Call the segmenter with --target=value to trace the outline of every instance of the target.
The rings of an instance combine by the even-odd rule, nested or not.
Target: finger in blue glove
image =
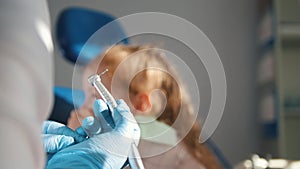
[[[85,131],[83,127],[82,126],[78,127],[75,131],[77,133],[81,136],[85,138],[88,136]]]
[[[78,143],[84,141],[86,138],[80,135],[76,132],[71,129],[63,124],[57,122],[51,121],[46,121],[43,123],[43,127],[42,132],[44,134],[50,134],[61,135],[73,137],[76,143]]]
[[[85,118],[82,121],[82,126],[89,137],[92,137],[94,135],[100,134],[101,130],[101,127],[99,121],[97,120],[92,116],[89,116]]]
[[[135,141],[137,145],[140,138],[140,129],[135,119],[128,106],[125,102],[125,101],[121,99],[116,101],[118,105],[114,110],[114,117],[116,125],[116,128],[122,135],[126,137],[133,138]]]
[[[109,112],[108,106],[104,101],[99,99],[94,102],[94,113],[95,117],[91,116],[89,116],[83,119],[82,122],[82,127],[89,137],[91,137],[98,134],[108,132],[112,130],[114,126],[114,122],[110,110]]]
[[[103,100],[99,99],[95,101],[93,106],[94,110],[94,112],[96,119],[100,122],[102,129],[102,133],[108,132],[112,130],[115,126],[114,120],[112,116],[112,113],[108,107],[108,106]]]
[[[56,153],[58,151],[62,150],[62,149],[74,144],[75,144],[75,141],[73,137],[69,136],[62,135],[48,134],[42,134],[43,144],[43,145],[45,152],[50,153]]]

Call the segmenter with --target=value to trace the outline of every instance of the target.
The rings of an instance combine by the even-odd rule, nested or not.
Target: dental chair
[[[97,44],[90,43],[85,46],[85,42],[99,29],[106,24],[116,19],[114,17],[105,13],[98,11],[83,8],[75,7],[71,7],[73,8],[68,8],[61,12],[58,18],[55,35],[57,45],[63,56],[67,61],[78,64],[84,65],[94,58],[96,56],[102,52],[104,47],[105,47],[105,43]],[[57,86],[54,88],[55,98],[55,102],[51,117],[48,119],[60,122],[66,124],[69,114],[64,112],[69,112],[75,108],[73,107],[80,107],[84,100],[84,95],[83,91],[79,90],[75,90],[67,87],[61,87]],[[212,139],[208,139],[205,143],[208,147],[216,156],[224,169],[230,169],[232,168],[230,164],[217,146]],[[120,24],[116,23],[113,30],[111,31],[111,35],[106,36],[106,38],[115,38],[115,36],[122,36],[126,34]],[[130,40],[125,39],[118,43],[128,44]],[[110,41],[110,39],[105,39],[101,42]],[[73,100],[73,96],[80,99]],[[80,60],[77,59],[80,54]],[[82,50],[84,48],[88,50]]]
[[[94,33],[100,29],[105,25],[110,22],[114,21],[116,18],[113,16],[102,12],[84,8],[74,7],[64,9],[58,17],[58,20],[56,26],[56,39],[59,47],[63,56],[68,60],[74,63],[77,61],[78,64],[85,64],[88,62],[103,50],[103,47],[108,44],[111,40],[125,35],[124,31],[120,24],[116,22],[108,28],[110,29],[105,36],[101,36],[102,39],[98,39],[97,42],[93,41],[94,42],[88,44],[84,47],[88,50],[83,50],[84,53],[79,53],[82,51],[83,47],[86,42]],[[125,39],[119,43],[128,43],[128,39]],[[80,54],[83,55],[80,60],[77,60]]]

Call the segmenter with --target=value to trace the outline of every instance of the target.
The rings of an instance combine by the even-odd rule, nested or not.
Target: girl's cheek
[[[75,110],[74,109],[71,113],[67,123],[67,126],[72,129],[75,130],[79,127],[81,126],[80,123],[80,122],[79,118],[78,118]]]

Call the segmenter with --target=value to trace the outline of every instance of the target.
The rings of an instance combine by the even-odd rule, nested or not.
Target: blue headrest
[[[79,107],[83,104],[85,99],[85,95],[83,91],[78,89],[74,89],[67,87],[56,86],[55,85],[54,90],[55,95],[63,99],[70,104],[71,104],[78,108]]]
[[[75,63],[81,51],[82,52],[80,56],[79,64],[85,64],[89,62],[93,58],[100,54],[103,50],[105,46],[105,42],[109,43],[113,39],[117,37],[124,37],[125,33],[122,27],[118,22],[114,22],[112,29],[110,29],[109,33],[99,39],[102,42],[98,44],[87,44],[83,51],[82,48],[86,42],[95,32],[108,23],[114,21],[116,18],[111,15],[107,14],[103,12],[82,8],[76,7],[72,7],[66,9],[62,11],[58,18],[56,28],[56,39],[63,56],[68,60]],[[119,43],[128,43],[128,39],[125,39]]]

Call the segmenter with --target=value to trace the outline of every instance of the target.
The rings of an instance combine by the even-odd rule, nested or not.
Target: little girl
[[[141,154],[145,168],[173,168],[187,168],[191,169],[196,168],[216,169],[221,168],[217,160],[205,145],[199,143],[200,128],[194,116],[195,113],[189,101],[189,97],[182,86],[173,76],[175,72],[172,68],[163,58],[161,53],[153,47],[144,45],[136,46],[117,45],[110,48],[104,53],[89,63],[84,72],[83,79],[83,87],[86,97],[85,103],[79,110],[73,111],[67,125],[74,129],[80,125],[79,122],[85,117],[93,114],[93,104],[95,97],[101,98],[96,93],[94,88],[87,82],[88,77],[93,74],[102,72],[106,69],[110,70],[106,74],[101,76],[101,81],[112,93],[114,97],[124,99],[131,108],[131,110],[139,124],[141,129],[141,140],[139,146],[139,150]]]

